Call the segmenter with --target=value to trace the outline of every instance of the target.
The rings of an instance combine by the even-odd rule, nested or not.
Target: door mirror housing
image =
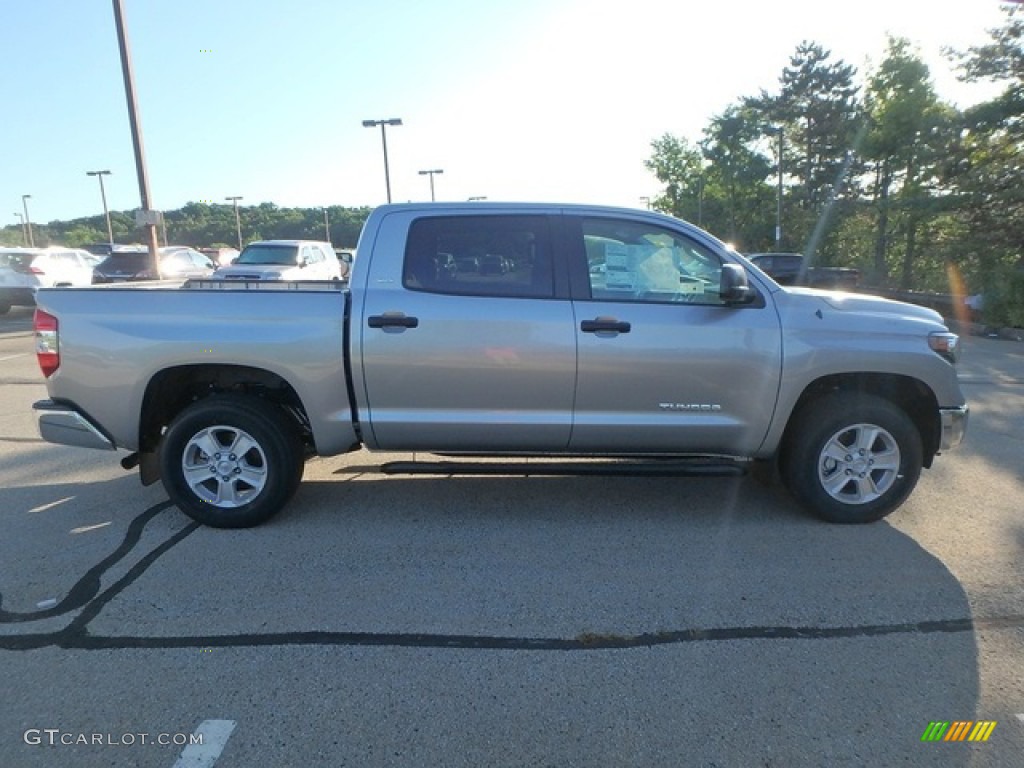
[[[752,302],[756,296],[755,291],[750,287],[746,271],[741,265],[733,263],[723,263],[722,267],[720,287],[720,297],[725,304],[746,304]]]

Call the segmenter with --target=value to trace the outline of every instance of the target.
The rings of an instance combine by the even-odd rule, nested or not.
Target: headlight
[[[931,349],[954,364],[958,362],[960,358],[960,352],[959,335],[948,332],[934,332],[929,334],[928,338],[928,342]]]

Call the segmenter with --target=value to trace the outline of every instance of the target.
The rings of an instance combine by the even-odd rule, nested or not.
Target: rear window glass
[[[0,253],[0,266],[8,267],[16,269],[24,269],[28,268],[35,257],[33,254],[21,253]]]
[[[403,285],[409,289],[452,294],[548,298],[554,295],[553,271],[548,223],[544,216],[505,216],[442,217],[418,219],[413,223],[408,240],[403,271]]]
[[[123,253],[113,254],[107,257],[101,264],[101,268],[106,269],[124,270],[131,269],[139,269],[144,268],[148,260],[148,253],[144,252],[137,253]]]

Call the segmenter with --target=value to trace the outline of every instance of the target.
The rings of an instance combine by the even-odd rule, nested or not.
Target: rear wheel
[[[303,447],[296,425],[278,406],[254,397],[219,395],[200,401],[186,409],[172,422],[164,437],[160,453],[163,483],[172,501],[187,515],[198,522],[217,528],[247,528],[265,522],[281,510],[297,489],[303,470]]]
[[[788,488],[802,504],[824,520],[837,523],[867,523],[883,518],[903,503],[916,485],[923,463],[922,439],[915,425],[905,412],[891,402],[876,396],[852,392],[838,392],[812,402],[799,413],[790,431],[782,458],[782,475]]]

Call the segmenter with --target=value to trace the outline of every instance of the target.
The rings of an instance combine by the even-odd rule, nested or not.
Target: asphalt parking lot
[[[302,487],[287,511],[259,529],[222,531],[198,527],[169,504],[160,486],[145,488],[109,454],[49,445],[39,440],[30,403],[46,395],[32,352],[29,311],[15,310],[0,319],[0,675],[0,766],[435,766],[1014,766],[1024,747],[1024,504],[1024,343],[968,336],[960,375],[973,412],[963,447],[938,459],[906,505],[880,524],[856,527],[828,526],[804,515],[784,492],[749,478],[603,477],[429,477],[382,474],[379,465],[396,457],[365,453],[311,461]],[[994,722],[986,742],[921,740],[935,722]]]

